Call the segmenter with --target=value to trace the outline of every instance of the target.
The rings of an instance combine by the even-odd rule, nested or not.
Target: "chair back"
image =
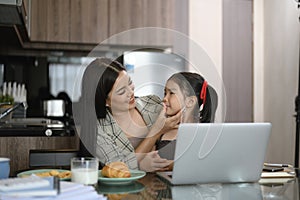
[[[29,167],[32,168],[70,168],[70,166],[71,158],[76,157],[77,157],[78,151],[79,150],[73,149],[31,149],[29,153]]]

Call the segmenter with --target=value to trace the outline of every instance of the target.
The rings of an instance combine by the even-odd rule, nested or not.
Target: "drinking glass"
[[[71,171],[72,175],[71,178],[72,182],[81,183],[81,184],[90,185],[95,185],[98,181],[98,166],[99,164],[98,159],[90,157],[76,157],[71,159]]]
[[[8,158],[0,157],[0,179],[4,179],[9,177],[10,169],[10,159]]]

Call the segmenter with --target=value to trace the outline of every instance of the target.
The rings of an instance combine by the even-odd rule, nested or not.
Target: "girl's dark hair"
[[[198,104],[194,110],[194,120],[202,123],[206,123],[213,122],[214,120],[214,114],[215,110],[212,109],[212,101],[209,89],[208,90],[209,85],[207,85],[206,92],[206,100],[202,110],[200,112],[200,107],[203,103],[203,101],[200,97],[200,95],[205,79],[200,75],[196,73],[186,72],[180,72],[171,76],[168,80],[171,80],[175,82],[180,88],[183,93],[187,96],[196,96]]]
[[[98,59],[95,64],[97,64],[99,68],[104,68],[104,71],[97,85],[95,95],[95,106],[96,114],[97,118],[105,118],[107,113],[106,104],[106,100],[108,97],[109,92],[111,91],[113,86],[121,71],[125,70],[124,66],[118,62],[105,58],[101,58],[103,59]]]

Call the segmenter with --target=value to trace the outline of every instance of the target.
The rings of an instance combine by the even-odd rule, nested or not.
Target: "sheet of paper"
[[[93,186],[86,186],[81,184],[73,183],[74,182],[61,181],[60,183],[61,191],[59,195],[55,197],[38,197],[40,198],[32,197],[25,198],[23,197],[16,197],[0,196],[0,200],[35,200],[71,200],[78,199],[83,200],[87,199],[92,200],[106,200],[107,198],[102,195],[97,193],[97,192]]]

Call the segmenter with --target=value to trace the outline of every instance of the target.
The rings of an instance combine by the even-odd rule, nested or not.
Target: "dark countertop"
[[[75,126],[70,123],[70,121],[65,120],[64,122],[61,120],[65,118],[61,118],[57,119],[51,118],[34,118],[31,117],[27,118],[12,118],[8,120],[0,122],[0,137],[14,137],[43,136],[49,137],[54,136],[74,136],[75,134]]]
[[[42,126],[22,125],[11,125],[4,124],[0,125],[0,137],[14,137],[18,136],[19,137],[38,136],[47,136],[45,137],[54,136],[74,136],[75,134],[74,128],[70,127],[56,127]]]

